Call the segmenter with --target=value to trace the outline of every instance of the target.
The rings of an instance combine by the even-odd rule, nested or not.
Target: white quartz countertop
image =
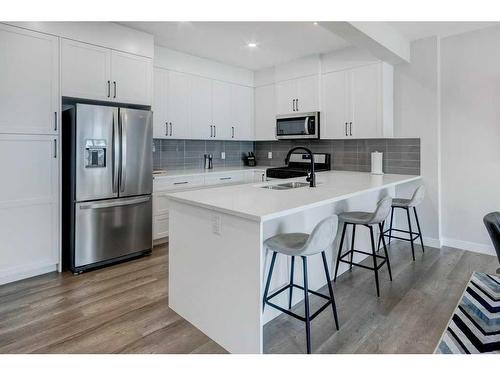
[[[420,176],[391,174],[379,175],[374,175],[364,172],[336,171],[329,171],[316,173],[317,187],[311,189],[309,186],[286,190],[261,189],[261,185],[278,184],[291,181],[297,181],[306,182],[304,177],[291,179],[273,180],[268,182],[226,186],[200,190],[195,190],[170,194],[169,198],[174,201],[180,202],[246,218],[255,221],[264,221],[287,215],[304,210],[343,200],[367,192],[374,191],[420,179]]]
[[[238,172],[256,170],[266,170],[270,166],[261,166],[260,165],[253,167],[244,166],[224,167],[215,167],[211,169],[205,169],[201,168],[193,169],[166,170],[153,172],[153,178],[166,177],[170,177],[174,176],[179,177],[184,176],[201,175],[212,174],[228,172]]]

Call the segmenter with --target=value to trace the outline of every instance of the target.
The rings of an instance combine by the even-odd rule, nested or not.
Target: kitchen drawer
[[[169,218],[168,214],[164,215],[160,215],[154,216],[153,223],[153,239],[155,240],[163,238],[168,236],[169,226]]]
[[[166,177],[155,177],[154,182],[154,186],[153,190],[154,192],[170,190],[176,190],[187,189],[193,187],[199,186],[203,186],[204,182],[204,178],[203,175],[196,175],[192,176]]]
[[[245,183],[245,177],[244,172],[228,172],[226,173],[220,173],[213,175],[209,175],[205,176],[205,185],[213,185],[231,183]]]

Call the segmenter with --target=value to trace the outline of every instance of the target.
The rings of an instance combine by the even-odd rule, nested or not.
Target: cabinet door
[[[348,136],[348,122],[350,121],[347,117],[348,104],[349,102],[348,97],[349,93],[348,86],[348,74],[344,71],[324,74],[322,78],[322,107],[320,121],[320,132],[321,138],[328,139],[344,138]]]
[[[210,139],[212,134],[211,130],[212,120],[212,80],[196,76],[190,76],[189,103],[189,120],[190,138],[195,139]]]
[[[151,105],[152,95],[152,76],[153,70],[152,63],[152,59],[131,54],[116,51],[112,50],[111,56],[112,97],[116,102],[149,105]]]
[[[231,119],[231,84],[214,80],[212,83],[212,114],[213,124],[215,128],[213,138],[220,139],[231,139],[231,128],[232,124]]]
[[[289,114],[295,112],[295,106],[294,101],[297,97],[297,80],[288,80],[286,81],[279,82],[275,84],[276,92],[276,108],[277,114]]]
[[[275,84],[255,88],[255,140],[276,140],[276,121],[275,98]]]
[[[381,83],[381,68],[380,64],[374,64],[354,69],[351,72],[351,92],[352,130],[352,136],[358,138],[364,138],[379,137],[383,136],[382,128]]]
[[[54,151],[56,137],[45,135],[0,135],[0,169],[2,173],[2,181],[9,182],[0,184],[0,250],[0,283],[6,282],[55,269],[59,261],[59,223],[58,160]]]
[[[254,98],[253,89],[249,87],[232,84],[231,105],[231,119],[232,123],[231,134],[231,139],[246,140],[254,140],[254,123],[253,119],[254,113]]]
[[[98,100],[111,100],[112,93],[111,88],[111,50],[89,44],[66,39],[62,39],[61,48],[61,62],[62,96]]]
[[[169,71],[168,74],[166,95],[165,98],[167,102],[166,120],[169,126],[169,138],[184,138],[188,137],[189,133],[189,76],[185,74]]]
[[[51,36],[4,25],[0,25],[0,133],[56,134],[55,126],[56,116],[59,106],[59,71],[58,38]],[[12,154],[7,159],[12,160]],[[14,155],[18,155],[17,151]]]
[[[167,83],[167,71],[155,67],[153,77],[153,104],[152,108],[153,112],[153,138],[167,138],[169,133],[169,127],[166,118],[167,91],[166,87]]]
[[[297,112],[307,112],[318,111],[319,107],[319,79],[317,75],[313,75],[315,76],[304,77],[297,79],[297,95],[296,108]]]

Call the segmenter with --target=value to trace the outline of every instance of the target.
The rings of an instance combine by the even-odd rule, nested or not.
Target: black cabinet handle
[[[232,126],[232,138],[234,138],[234,133],[235,135],[234,130],[235,129],[234,126]]]
[[[350,122],[349,125],[350,136],[352,136],[352,122]]]
[[[168,122],[165,122],[165,136],[168,136]]]
[[[179,185],[188,184],[188,181],[185,181],[181,182],[174,182],[174,185]]]
[[[53,157],[56,158],[57,158],[57,139],[54,139],[54,150]]]
[[[170,136],[172,136],[172,124],[170,121]]]
[[[348,124],[346,121],[345,126],[345,135],[348,136],[348,129],[347,128]]]
[[[111,88],[110,86],[110,82],[108,79],[107,84],[107,89],[108,87],[107,93],[107,97],[109,98],[111,94],[110,92]]]
[[[298,104],[299,100],[298,98],[294,100],[296,100],[296,111],[300,111],[299,110]]]
[[[214,124],[213,128],[214,126],[214,137],[216,137],[216,127]]]
[[[231,177],[222,177],[218,179],[222,180],[230,180],[233,178]]]
[[[57,131],[58,127],[58,123],[57,112],[58,111],[54,112],[54,131]]]
[[[114,94],[113,98],[116,98],[117,92],[117,88],[116,81],[113,81],[114,89]]]

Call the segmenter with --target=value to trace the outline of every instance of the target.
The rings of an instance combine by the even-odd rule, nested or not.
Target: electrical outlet
[[[221,158],[223,161],[226,157],[226,156],[225,152],[221,152]]]
[[[268,152],[268,159],[272,159],[272,152]]]
[[[219,215],[213,214],[211,218],[212,224],[212,232],[217,235],[220,235],[221,233],[221,216]]]

